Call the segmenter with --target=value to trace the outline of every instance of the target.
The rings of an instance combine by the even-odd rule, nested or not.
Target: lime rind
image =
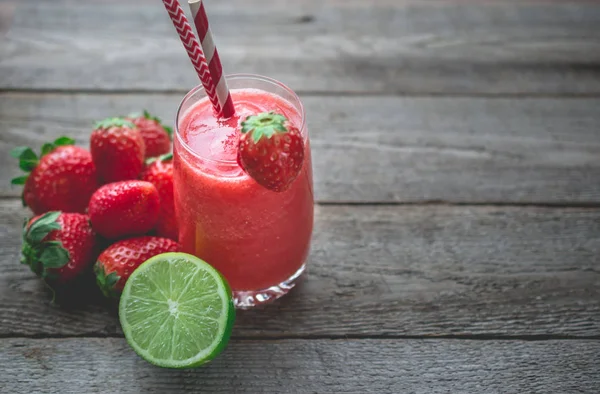
[[[213,359],[225,348],[229,339],[235,317],[235,311],[231,290],[227,282],[220,273],[207,263],[194,256],[183,253],[166,253],[152,257],[138,267],[127,281],[122,293],[119,308],[119,314],[123,331],[127,341],[137,354],[154,365],[169,368],[189,368],[201,365]],[[173,355],[186,356],[193,353],[190,357],[179,359]],[[176,304],[176,311],[171,313],[171,304]],[[192,286],[200,280],[205,286]],[[192,271],[187,264],[194,264],[196,269]],[[146,335],[149,331],[152,335]]]

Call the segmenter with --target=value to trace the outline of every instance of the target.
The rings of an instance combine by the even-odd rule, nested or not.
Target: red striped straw
[[[163,0],[164,5],[178,33],[182,43],[185,48],[190,59],[206,92],[208,97],[211,102],[216,113],[220,116],[224,116],[221,109],[215,88],[216,86],[211,76],[207,62],[203,52],[179,3],[177,0]]]
[[[208,20],[202,0],[188,0],[193,19],[199,39],[208,63],[211,76],[216,85],[216,93],[222,109],[222,113],[225,118],[231,117],[235,114],[235,110],[231,95],[227,85],[226,79],[224,75],[222,66],[217,49],[214,43]]]

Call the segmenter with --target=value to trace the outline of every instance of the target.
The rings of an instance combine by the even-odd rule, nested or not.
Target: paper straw
[[[214,109],[218,116],[223,116],[221,107],[216,93],[215,84],[210,74],[209,68],[201,48],[181,7],[177,0],[163,0],[164,5],[178,33],[182,43],[199,77],[208,97],[212,104]]]
[[[235,115],[235,108],[227,84],[217,49],[214,43],[208,20],[202,0],[188,0],[194,23],[199,40],[207,61],[212,80],[216,83],[216,92],[222,111],[223,116],[227,118]]]

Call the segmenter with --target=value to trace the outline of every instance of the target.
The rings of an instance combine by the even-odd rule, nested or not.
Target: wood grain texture
[[[545,393],[583,393],[596,394],[600,383],[600,341],[547,341],[539,342],[505,341],[407,340],[339,340],[233,341],[221,356],[205,367],[182,371],[159,369],[148,364],[136,356],[123,339],[100,339],[13,339],[0,341],[0,362],[3,366],[3,376],[0,386],[3,392],[18,393],[36,392],[135,393],[155,392],[160,393],[198,392],[215,393],[426,393]]]
[[[288,296],[272,305],[256,310],[239,313],[234,334],[235,338],[452,336],[515,337],[555,336],[600,337],[600,209],[563,209],[426,206],[418,207],[360,206],[318,206],[308,275],[303,283]],[[87,296],[67,292],[61,299],[62,306],[51,306],[49,293],[27,268],[18,263],[18,237],[22,214],[16,201],[0,200],[0,336],[45,336],[121,335],[115,309],[103,302],[92,281],[83,282],[78,289],[87,289]]]
[[[600,87],[600,5],[589,1],[509,1],[379,1],[375,2],[327,0],[294,1],[231,0],[211,2],[208,8],[212,28],[227,73],[250,72],[274,77],[301,91],[326,92],[375,92],[425,94],[599,94]],[[152,1],[129,2],[67,2],[11,1],[1,8],[2,31],[7,30],[0,44],[0,87],[5,89],[98,90],[188,90],[197,80],[162,5]]]
[[[316,200],[323,202],[418,202],[436,200],[464,203],[600,203],[600,99],[529,99],[517,101],[510,99],[363,97],[310,97],[303,97],[307,111],[313,151]],[[171,125],[181,95],[103,95],[0,93],[0,168],[0,196],[19,196],[20,189],[9,186],[9,179],[20,174],[15,161],[7,152],[16,145],[29,145],[38,151],[42,143],[65,134],[75,137],[81,145],[87,145],[93,121],[146,108],[158,114]]]

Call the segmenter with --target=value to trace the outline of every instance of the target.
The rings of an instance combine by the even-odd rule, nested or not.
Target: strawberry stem
[[[115,286],[120,279],[116,272],[112,272],[107,275],[104,268],[99,261],[94,265],[94,271],[96,275],[96,282],[98,286],[104,295],[109,298],[118,298],[120,294],[115,288]]]
[[[120,127],[137,128],[132,122],[121,117],[114,117],[112,118],[108,118],[95,123],[94,128],[97,129],[108,129],[112,127]]]
[[[72,145],[76,142],[72,139],[65,136],[61,136],[52,142],[43,144],[40,157],[39,158],[31,148],[24,146],[14,147],[10,152],[11,156],[19,160],[19,168],[28,174],[11,179],[11,184],[16,185],[24,185],[26,182],[30,172],[38,165],[40,158],[49,153],[50,153],[59,146]]]
[[[173,153],[170,152],[159,156],[153,157],[148,158],[145,163],[147,165],[149,165],[157,161],[162,162],[169,161],[173,159]]]
[[[155,122],[159,125],[166,131],[169,136],[170,139],[172,139],[173,129],[170,127],[163,124],[161,119],[157,116],[153,115],[148,111],[145,108],[142,113],[134,113],[130,114],[127,118],[132,119],[134,119],[142,117],[146,119],[151,120]]]
[[[50,211],[40,217],[28,226],[27,221],[24,222],[22,253],[21,263],[29,265],[32,271],[43,278],[51,278],[52,273],[47,270],[51,268],[57,269],[63,267],[70,259],[69,253],[62,245],[60,241],[43,240],[50,232],[61,229],[61,225],[56,221],[62,212],[56,211]]]
[[[250,133],[255,143],[259,141],[264,135],[266,138],[270,138],[277,133],[284,133],[288,131],[284,124],[289,120],[283,115],[272,111],[270,112],[266,112],[255,115],[248,116],[241,124],[241,131],[243,134]]]

